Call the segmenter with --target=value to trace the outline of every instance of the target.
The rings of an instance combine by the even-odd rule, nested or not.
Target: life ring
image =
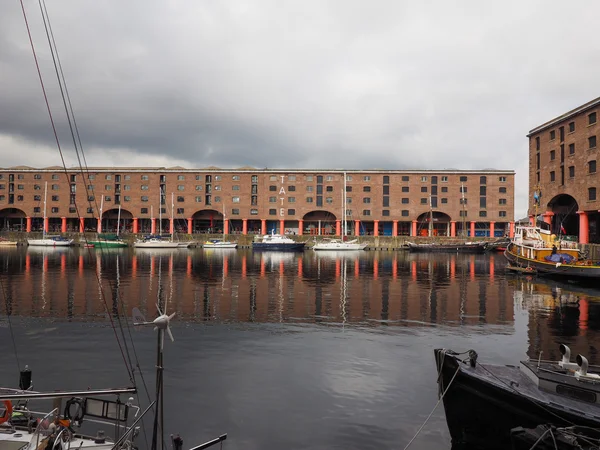
[[[4,400],[2,403],[4,404],[5,410],[4,414],[0,417],[0,424],[7,422],[12,416],[13,409],[12,404],[12,402],[8,400]]]
[[[64,413],[64,417],[70,420],[78,422],[82,421],[85,415],[85,401],[81,398],[73,397],[67,401],[65,406]],[[76,406],[75,411],[70,411],[75,404]]]

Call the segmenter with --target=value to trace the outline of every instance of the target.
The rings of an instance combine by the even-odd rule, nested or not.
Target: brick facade
[[[436,235],[458,234],[463,224],[462,212],[466,214],[465,227],[479,236],[489,235],[491,223],[496,234],[503,234],[514,219],[514,171],[484,170],[397,171],[393,170],[353,171],[331,170],[284,170],[243,168],[239,169],[129,168],[91,168],[84,173],[75,169],[14,167],[0,170],[0,220],[4,228],[41,229],[44,206],[44,191],[47,182],[46,209],[50,229],[54,231],[79,231],[82,225],[88,231],[96,230],[101,210],[103,220],[102,231],[115,230],[119,204],[122,223],[128,231],[149,232],[153,218],[156,230],[170,231],[170,217],[174,217],[175,231],[214,232],[224,225],[231,232],[263,233],[273,230],[301,234],[312,232],[320,226],[323,233],[338,234],[342,215],[342,193],[346,173],[347,218],[350,234],[397,235],[420,234],[429,217],[431,199]],[[462,205],[461,185],[465,188],[466,205]],[[161,213],[163,221],[159,226],[156,221]],[[223,224],[223,209],[228,223]]]
[[[562,224],[567,234],[579,235],[580,242],[600,242],[600,236],[598,210],[600,206],[600,192],[598,192],[598,173],[597,168],[600,133],[600,97],[531,130],[528,135],[529,142],[529,214],[532,218],[536,213],[543,216],[543,220],[552,224],[554,231],[558,233]],[[543,192],[539,205],[534,200],[534,194],[536,190]]]

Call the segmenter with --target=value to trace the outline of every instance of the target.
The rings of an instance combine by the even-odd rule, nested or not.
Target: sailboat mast
[[[222,206],[223,214],[223,226],[222,224],[223,230],[223,239],[224,243],[226,241],[225,226],[225,207],[224,202]]]
[[[171,242],[173,242],[174,228],[175,224],[174,223],[174,194],[172,191],[171,215],[171,224],[170,228],[171,234]]]
[[[162,206],[163,194],[162,187],[160,187],[159,208],[159,235],[162,235]]]
[[[101,201],[99,213],[99,220],[98,218],[100,225],[99,230],[102,230],[102,217],[103,211],[104,193],[101,197]]]
[[[432,203],[431,194],[429,197],[430,215],[429,219],[428,234],[430,238],[433,234],[433,216]]]
[[[45,239],[46,233],[46,216],[47,212],[46,208],[47,202],[47,180],[45,183],[44,202],[43,221],[42,229],[43,231],[43,239]]]
[[[119,203],[118,213],[117,228],[117,237],[119,236],[120,224],[121,206]]]
[[[346,202],[346,198],[347,192],[346,194],[347,184],[347,176],[345,171],[343,175],[344,177],[344,185],[342,195],[342,200],[343,206],[342,204],[343,224],[343,235],[342,240],[344,241],[348,233],[347,234],[347,229]]]
[[[462,203],[462,234],[465,239],[466,237],[466,224],[465,205],[464,184],[465,183],[461,183]]]

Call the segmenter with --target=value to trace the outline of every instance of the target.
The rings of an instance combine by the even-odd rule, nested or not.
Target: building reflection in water
[[[168,301],[169,310],[177,311],[180,320],[211,321],[318,321],[322,322],[419,325],[442,324],[451,326],[493,324],[505,327],[505,332],[512,332],[514,293],[521,286],[504,274],[505,261],[501,255],[418,255],[399,252],[254,252],[245,250],[129,249],[98,250],[92,249],[19,248],[1,251],[3,285],[12,314],[39,317],[62,317],[76,320],[106,317],[104,301],[113,314],[125,314],[135,306],[150,317],[155,313],[157,301]]]

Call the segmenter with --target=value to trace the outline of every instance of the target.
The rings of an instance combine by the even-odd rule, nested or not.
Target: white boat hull
[[[363,250],[367,247],[367,243],[352,242],[333,241],[329,242],[323,242],[315,244],[312,248],[317,251],[323,250],[334,251],[350,251]]]
[[[137,248],[178,248],[179,244],[178,242],[153,242],[149,241],[147,242],[138,242],[134,243],[134,247]]]
[[[73,240],[62,240],[58,241],[51,239],[28,239],[27,241],[28,245],[33,246],[59,247],[66,247],[72,245]]]

